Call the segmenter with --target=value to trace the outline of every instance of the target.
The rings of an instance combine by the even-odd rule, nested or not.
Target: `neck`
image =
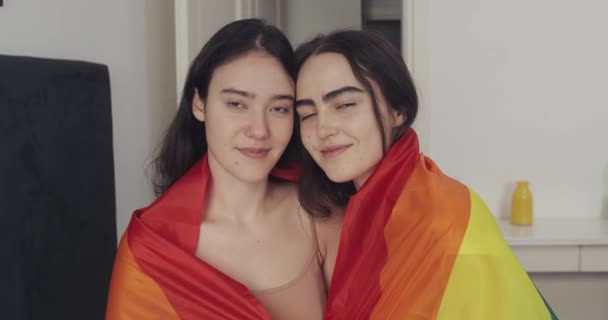
[[[353,182],[356,189],[358,191],[368,179],[374,170],[376,166],[375,166],[368,172],[367,172],[360,176],[354,179]]]
[[[394,176],[400,172],[410,172],[415,165],[420,154],[417,135],[413,129],[408,129],[404,135],[397,139],[389,148],[379,163],[376,163],[372,168],[355,179],[352,180],[358,192],[359,190],[364,187],[364,183],[371,179],[377,181],[379,179],[382,181],[391,180]],[[380,171],[377,173],[373,173],[376,171]],[[375,184],[377,182],[371,182]]]
[[[267,179],[259,182],[249,182],[240,180],[228,172],[211,157],[209,157],[209,165],[211,176],[207,198],[207,204],[205,220],[226,220],[238,223],[250,222],[259,218],[267,210],[263,210],[267,205],[272,189],[271,185]]]

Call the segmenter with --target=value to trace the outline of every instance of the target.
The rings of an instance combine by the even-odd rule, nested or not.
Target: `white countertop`
[[[604,219],[597,217],[583,217],[579,218],[535,218],[533,224],[529,226],[516,226],[510,224],[509,219],[502,218],[496,219],[508,244],[512,246],[554,246],[575,245],[579,246],[586,245],[608,245],[608,219]]]

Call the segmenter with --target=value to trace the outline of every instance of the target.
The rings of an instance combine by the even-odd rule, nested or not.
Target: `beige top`
[[[302,272],[293,280],[281,286],[270,289],[256,291],[252,291],[252,293],[271,315],[273,320],[309,320],[322,319],[327,296],[327,290],[324,283],[323,276],[323,271],[320,263],[321,259],[315,225],[310,217],[313,239],[313,249],[307,262],[304,266]]]

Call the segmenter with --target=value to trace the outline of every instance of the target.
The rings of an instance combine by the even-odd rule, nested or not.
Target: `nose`
[[[246,133],[248,137],[260,140],[267,138],[271,134],[268,126],[268,122],[265,114],[262,112],[261,114],[257,114],[252,117],[250,124]]]
[[[326,114],[322,113],[318,113],[318,121],[317,134],[320,139],[325,139],[332,136],[337,134],[338,130],[335,121],[331,115]]]

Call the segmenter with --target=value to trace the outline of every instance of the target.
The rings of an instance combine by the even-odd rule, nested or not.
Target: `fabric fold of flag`
[[[205,157],[196,164],[166,192],[148,207],[135,212],[126,231],[121,240],[115,262],[107,308],[106,319],[177,319],[270,320],[270,315],[255,298],[246,287],[195,256],[206,191],[210,176],[207,158]]]
[[[410,130],[392,146],[369,179],[351,199],[347,209],[325,315],[325,319],[450,319],[485,320],[489,319],[546,320],[557,319],[507,245],[491,213],[479,196],[464,185],[442,173],[433,161],[419,153],[418,141],[414,131]]]

